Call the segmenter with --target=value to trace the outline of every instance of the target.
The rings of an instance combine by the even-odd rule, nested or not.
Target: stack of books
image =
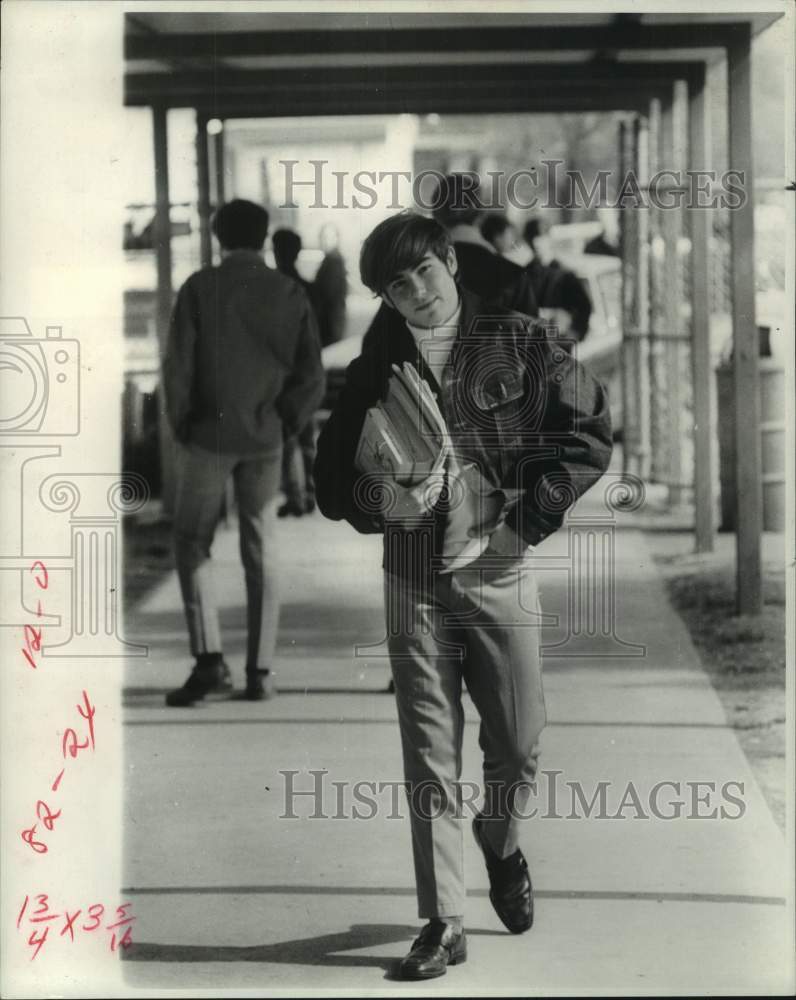
[[[444,419],[429,386],[419,375],[411,363],[407,362],[401,366],[393,365],[393,374],[389,380],[386,398],[367,411],[356,454],[355,463],[360,472],[375,474],[394,479],[401,486],[416,486],[441,469],[448,451],[448,433]]]

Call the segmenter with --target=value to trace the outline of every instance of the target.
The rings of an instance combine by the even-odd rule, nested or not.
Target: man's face
[[[427,253],[416,267],[401,271],[389,282],[383,293],[384,300],[395,309],[413,326],[429,328],[443,324],[452,316],[458,306],[458,291],[454,278],[457,265],[454,249],[450,247],[446,261],[442,260],[432,253]]]

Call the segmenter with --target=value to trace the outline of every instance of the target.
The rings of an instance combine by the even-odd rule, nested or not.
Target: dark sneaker
[[[496,855],[484,837],[483,830],[484,818],[479,815],[474,818],[472,828],[477,843],[484,855],[490,883],[490,892],[489,897],[495,911],[508,930],[515,934],[523,933],[531,928],[534,914],[532,885],[525,857],[519,849],[507,858],[501,859]]]
[[[277,510],[277,518],[284,518],[290,516],[301,517],[304,512],[303,507],[296,503],[289,501],[281,505]]]
[[[220,700],[229,697],[234,689],[229,668],[220,654],[204,654],[199,656],[191,673],[184,685],[167,693],[166,704],[172,707],[186,707],[202,700]]]
[[[272,698],[277,694],[273,672],[267,669],[246,672],[246,683],[245,696],[247,700],[256,701],[267,700]]]
[[[406,980],[422,980],[434,978],[444,975],[448,965],[460,964],[466,961],[467,953],[466,935],[463,929],[457,929],[441,920],[433,920],[424,927],[413,944],[409,953],[401,962],[399,968],[399,978]]]

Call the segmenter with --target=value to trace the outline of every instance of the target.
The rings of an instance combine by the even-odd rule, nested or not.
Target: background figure
[[[312,294],[312,283],[304,279],[298,272],[296,262],[302,249],[302,240],[299,234],[290,229],[280,228],[272,234],[272,247],[277,269],[282,273],[299,283],[310,298]]]
[[[163,384],[168,418],[177,443],[177,485],[174,524],[176,560],[192,653],[197,661],[185,685],[166,694],[167,705],[188,706],[208,696],[228,696],[233,684],[224,659],[218,615],[213,589],[211,550],[228,478],[233,478],[238,511],[241,557],[245,574],[247,603],[246,697],[257,701],[273,693],[272,663],[275,650],[279,611],[274,544],[274,511],[280,480],[283,433],[297,434],[323,398],[324,382],[316,324],[307,296],[298,284],[266,265],[261,253],[268,229],[268,212],[252,202],[236,200],[222,206],[213,219],[213,231],[223,248],[221,265],[204,268],[190,276],[178,293],[163,359]]]
[[[292,515],[297,517],[315,510],[315,489],[313,476],[316,430],[314,413],[298,434],[285,438],[282,462],[282,490],[285,495],[285,503],[276,511],[279,517]],[[295,265],[302,248],[301,236],[292,230],[284,228],[273,232],[272,246],[278,270],[301,285],[312,302],[314,298],[313,285],[300,276]]]
[[[446,229],[455,249],[458,266],[459,279],[464,287],[477,294],[491,304],[516,310],[531,316],[537,315],[537,302],[530,277],[523,268],[501,256],[494,246],[483,237],[479,227],[484,215],[477,192],[472,186],[473,177],[468,174],[453,174],[442,178],[434,201],[433,216]]]
[[[516,229],[506,216],[501,214],[491,213],[481,223],[481,233],[484,238],[501,256],[505,256],[513,251],[518,241],[518,234]]]
[[[317,272],[312,287],[313,302],[318,322],[322,347],[341,340],[345,334],[346,318],[346,302],[348,286],[345,262],[338,248],[339,237],[336,227],[328,222],[321,229],[319,237],[320,248],[325,254]]]
[[[614,256],[621,256],[618,244],[619,240],[618,224],[615,212],[607,207],[602,207],[597,210],[598,221],[602,224],[602,230],[585,244],[583,253],[588,254]]]
[[[593,306],[587,290],[577,275],[552,257],[552,250],[548,234],[549,226],[543,220],[536,218],[531,220],[524,226],[524,239],[533,252],[533,258],[526,267],[532,283],[542,317],[555,322],[560,334],[581,341],[587,334]]]

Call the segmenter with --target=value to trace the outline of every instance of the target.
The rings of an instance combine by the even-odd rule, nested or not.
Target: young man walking
[[[274,694],[273,664],[279,609],[274,544],[275,505],[280,485],[283,434],[295,435],[306,425],[323,396],[324,381],[316,323],[305,293],[296,281],[267,266],[261,255],[268,228],[268,214],[261,206],[237,199],[219,208],[212,226],[222,248],[222,264],[195,272],[179,290],[162,365],[168,418],[177,443],[177,484],[174,526],[176,557],[194,667],[185,685],[166,694],[168,706],[189,706],[207,697],[229,696],[233,684],[224,657],[212,579],[211,546],[221,513],[227,478],[232,475],[238,512],[241,558],[245,574],[247,605],[246,697],[257,701]]]
[[[487,864],[492,904],[506,928],[517,934],[530,928],[533,917],[532,888],[525,859],[518,845],[519,816],[536,772],[539,736],[545,722],[539,651],[539,625],[532,548],[562,523],[566,507],[601,476],[611,455],[611,432],[605,391],[528,316],[492,306],[458,286],[456,253],[445,230],[436,221],[406,212],[379,224],[363,244],[360,265],[362,280],[387,306],[362,355],[348,368],[345,388],[319,439],[316,473],[318,507],[328,518],[348,520],[358,532],[384,532],[385,608],[408,794],[419,916],[429,920],[399,968],[403,979],[431,979],[466,957],[462,823],[459,794],[463,729],[462,682],[466,684],[481,719],[480,744],[484,752],[484,804],[472,827]],[[409,487],[362,473],[356,466],[357,447],[367,409],[385,397],[394,365],[411,362],[434,395],[449,431],[441,485]]]

